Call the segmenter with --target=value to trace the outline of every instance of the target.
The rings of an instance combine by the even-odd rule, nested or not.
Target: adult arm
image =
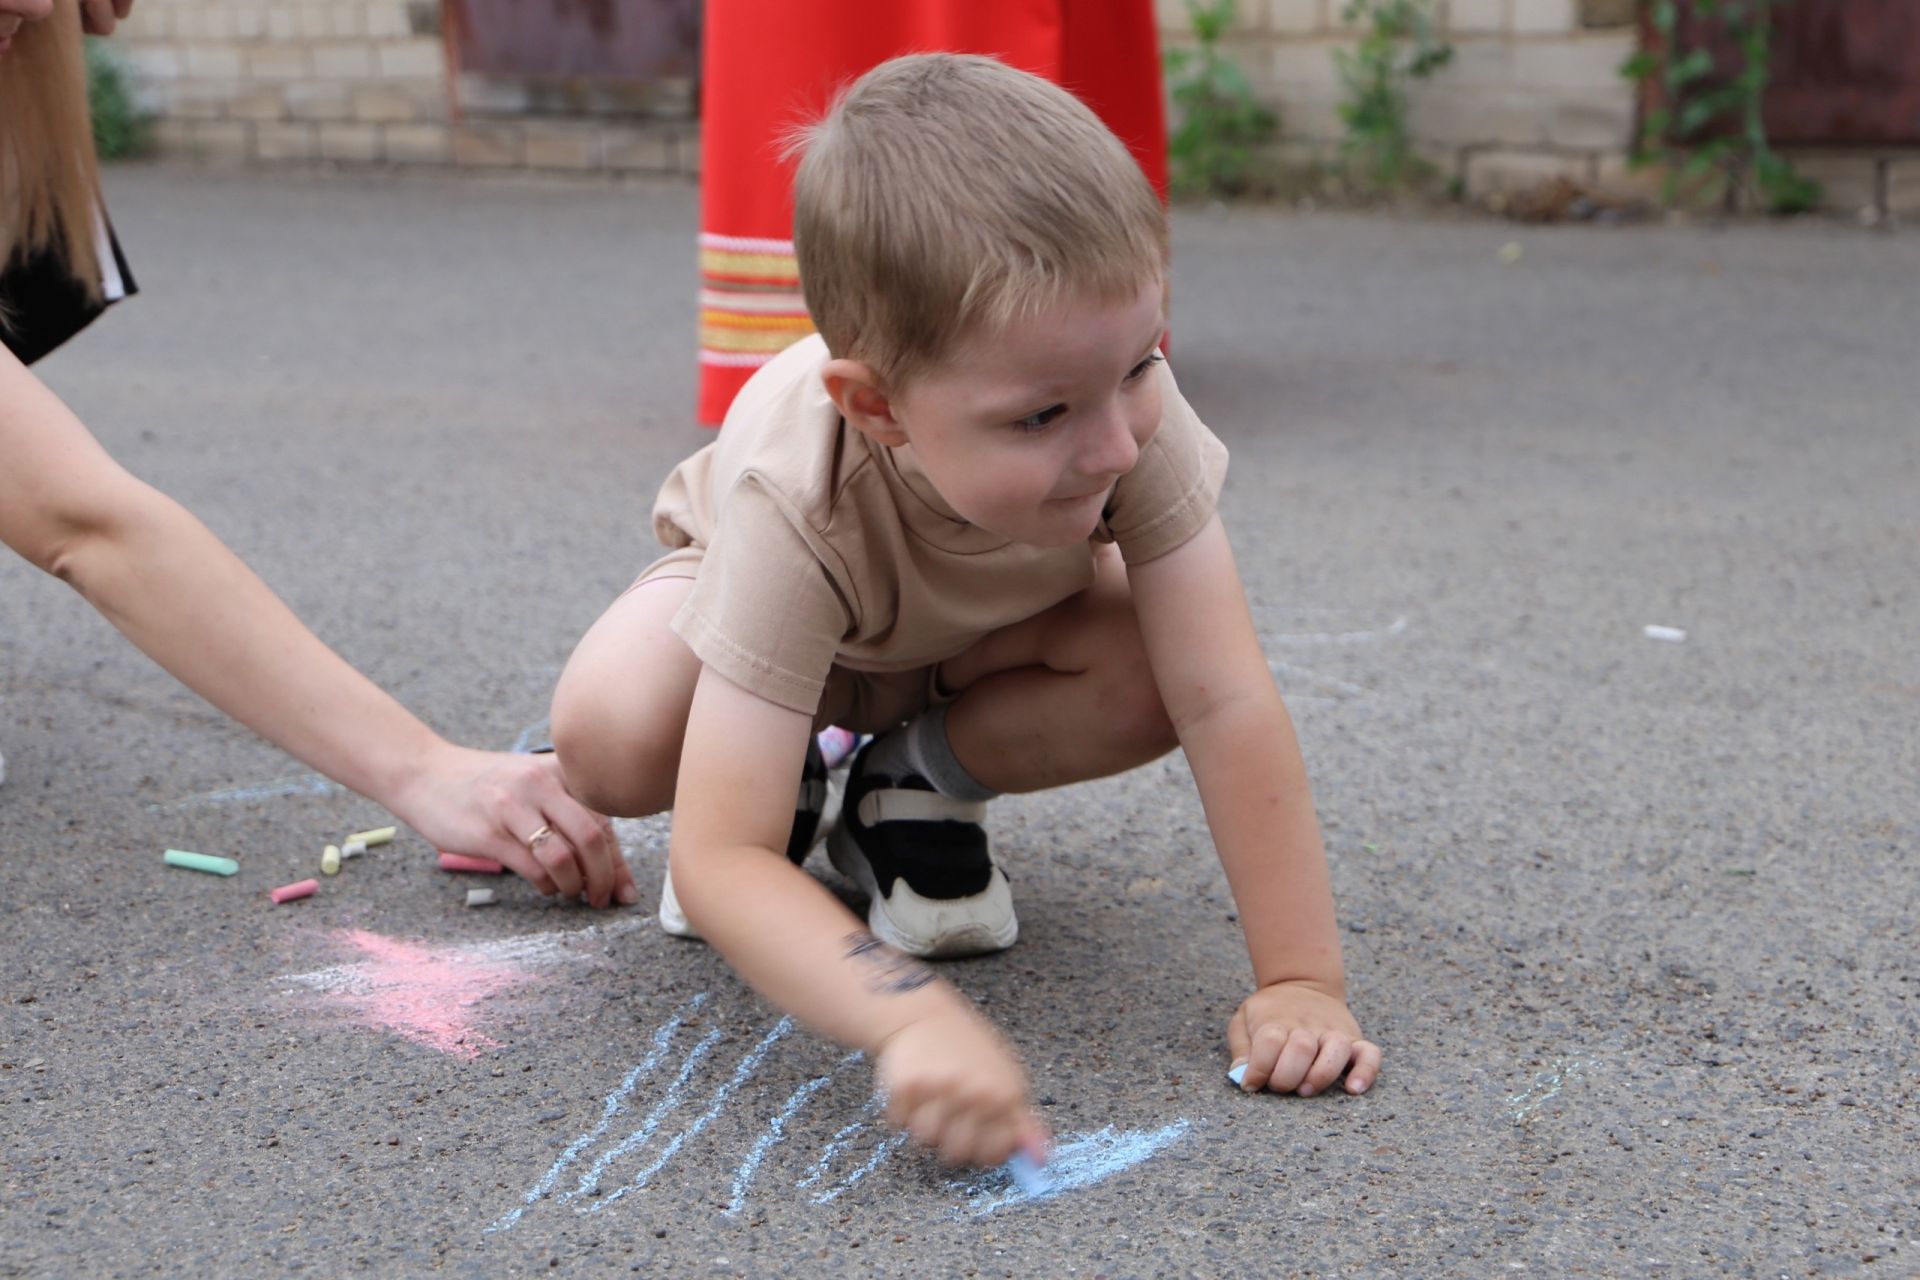
[[[436,846],[494,858],[512,867],[546,893],[583,894],[596,905],[635,899],[631,876],[606,823],[567,795],[553,759],[480,752],[446,742],[327,647],[205,526],[177,503],[120,468],[64,404],[9,352],[0,347],[0,541],[74,588],[136,646],[209,702],[306,764],[390,810]],[[521,841],[544,824],[562,837],[541,842],[536,856]]]
[[[1311,1093],[1324,1089],[1345,1070],[1351,1092],[1363,1091],[1378,1073],[1379,1049],[1363,1039],[1345,1003],[1345,979],[1328,870],[1304,765],[1293,728],[1259,644],[1224,528],[1216,514],[1197,535],[1167,555],[1129,568],[1129,580],[1155,678],[1196,780],[1213,839],[1239,910],[1257,987],[1228,1028],[1234,1058],[1249,1065],[1243,1088]]]

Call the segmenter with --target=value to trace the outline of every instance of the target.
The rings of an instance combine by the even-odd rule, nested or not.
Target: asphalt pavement
[[[515,881],[481,911],[411,832],[355,861],[306,902],[274,907],[266,890],[313,873],[322,843],[388,819],[213,713],[142,657],[63,585],[6,556],[0,570],[0,1275],[1390,1275],[1920,1275],[1920,963],[1920,357],[1920,236],[1837,224],[1519,228],[1488,221],[1195,207],[1177,213],[1173,369],[1234,456],[1224,508],[1269,657],[1300,730],[1329,847],[1355,1012],[1387,1058],[1367,1097],[1246,1097],[1226,1084],[1222,1029],[1249,980],[1245,951],[1190,777],[1178,756],[1113,781],[995,803],[990,824],[1015,886],[1023,937],[1008,954],[947,967],[1024,1051],[1059,1148],[1052,1194],[1032,1198],[1001,1174],[958,1175],[891,1141],[874,1116],[867,1065],[777,1016],[704,947],[664,937],[650,914],[665,847],[660,822],[622,824],[647,905],[613,913],[550,903]],[[651,554],[650,499],[671,464],[705,438],[693,425],[696,192],[686,185],[132,167],[108,172],[107,197],[143,290],[39,369],[119,459],[199,513],[331,644],[451,738],[505,749],[539,742],[552,684],[574,641]],[[237,858],[229,879],[163,867],[169,846]]]

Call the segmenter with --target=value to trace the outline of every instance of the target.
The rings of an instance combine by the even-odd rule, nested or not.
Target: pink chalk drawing
[[[558,966],[603,963],[608,943],[621,936],[653,927],[651,912],[646,916],[573,930],[533,933],[451,947],[404,941],[361,929],[335,931],[330,938],[361,953],[367,958],[304,973],[282,975],[278,981],[318,992],[324,1003],[345,1009],[366,1024],[435,1050],[470,1060],[502,1045],[478,1029],[487,1001],[507,991],[544,982],[545,975],[534,971]]]
[[[501,1045],[478,1029],[485,1001],[501,992],[540,981],[541,976],[506,960],[490,958],[476,948],[438,948],[357,929],[335,932],[335,939],[363,953],[367,959],[289,978],[319,991],[323,1002],[350,1010],[359,1020],[435,1050],[470,1060]]]

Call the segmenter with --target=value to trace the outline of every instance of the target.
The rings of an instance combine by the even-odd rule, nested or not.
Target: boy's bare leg
[[[613,816],[638,817],[671,808],[687,718],[701,663],[668,624],[694,586],[691,578],[661,578],[642,585],[621,596],[584,635],[562,673],[554,694],[551,727],[556,753],[569,788],[586,803]]]
[[[1096,559],[1096,581],[1087,590],[1039,615],[999,631],[942,665],[940,676],[945,688],[960,691],[947,713],[947,734],[955,757],[976,782],[998,792],[1030,792],[1116,774],[1162,756],[1179,744],[1161,700],[1135,617],[1123,563],[1115,547],[1102,546]]]

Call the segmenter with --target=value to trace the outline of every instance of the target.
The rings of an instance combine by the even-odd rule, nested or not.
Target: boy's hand
[[[1047,1132],[1028,1104],[1028,1077],[1017,1056],[997,1031],[970,1010],[939,1013],[914,1021],[887,1037],[875,1058],[877,1082],[887,1100],[887,1120],[952,1165],[996,1166],[1019,1150],[1044,1160]]]
[[[1303,983],[1281,982],[1261,989],[1244,1001],[1228,1025],[1228,1038],[1234,1066],[1247,1065],[1240,1086],[1247,1091],[1297,1092],[1305,1098],[1329,1088],[1345,1071],[1347,1092],[1356,1094],[1366,1091],[1377,1079],[1381,1057],[1379,1047],[1360,1037],[1360,1028],[1342,1000]]]

